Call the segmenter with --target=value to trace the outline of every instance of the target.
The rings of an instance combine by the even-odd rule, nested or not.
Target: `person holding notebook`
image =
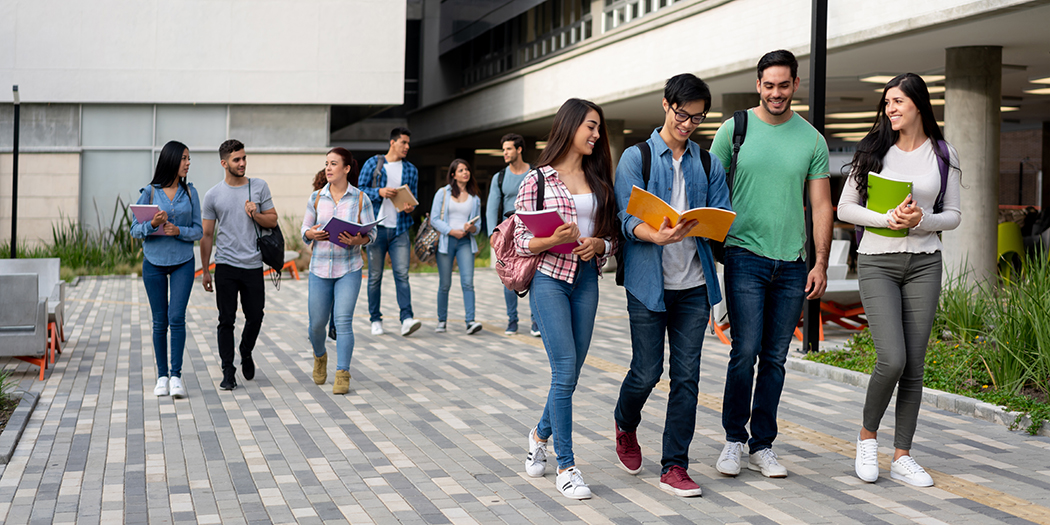
[[[358,224],[372,222],[374,215],[370,199],[350,183],[350,179],[357,180],[358,164],[350,151],[338,146],[327,153],[325,168],[326,185],[310,195],[301,228],[302,239],[312,248],[308,291],[309,335],[314,354],[313,381],[320,386],[327,381],[327,354],[325,346],[325,327],[331,315],[335,318],[337,360],[333,394],[348,394],[351,375],[349,370],[354,344],[352,321],[362,281],[363,258],[361,247],[375,239],[376,232],[374,227],[365,235],[350,235],[345,231],[340,233],[338,239],[346,248],[331,241],[328,232],[321,228],[333,217]]]
[[[530,288],[530,309],[538,324],[551,367],[551,383],[542,414],[536,426],[529,433],[525,471],[531,477],[542,477],[546,469],[546,443],[553,435],[558,463],[556,485],[564,496],[575,499],[590,499],[591,492],[575,462],[572,444],[572,396],[588,351],[593,331],[598,300],[598,281],[602,267],[613,251],[617,226],[608,134],[601,108],[592,102],[569,98],[556,113],[548,144],[537,162],[538,168],[530,172],[523,181],[515,205],[518,214],[538,210],[539,184],[543,184],[543,208],[557,210],[567,222],[560,226],[548,237],[537,237],[518,220],[515,229],[515,249],[520,256],[541,258]],[[565,255],[548,250],[567,243],[577,243],[577,247]]]
[[[465,311],[466,334],[477,334],[483,326],[475,320],[475,297],[473,284],[474,268],[474,258],[478,248],[475,237],[479,231],[478,223],[480,218],[481,207],[478,188],[469,164],[464,159],[454,159],[449,168],[447,185],[439,189],[434,196],[430,216],[431,224],[440,234],[436,256],[439,273],[439,287],[437,297],[437,313],[438,319],[435,332],[442,333],[447,331],[448,298],[451,285],[453,259],[458,263]]]
[[[158,377],[153,395],[180,398],[187,396],[181,376],[186,335],[185,324],[186,310],[194,279],[194,242],[202,238],[201,203],[193,184],[186,181],[190,164],[189,149],[180,142],[170,141],[162,148],[151,184],[141,189],[137,205],[157,205],[158,210],[150,221],[135,221],[131,227],[131,236],[143,240],[143,281],[151,308],[153,325],[152,338]],[[168,330],[171,338],[170,367],[168,360]]]
[[[856,450],[855,472],[862,481],[875,482],[879,476],[877,430],[896,388],[897,393],[894,439],[895,451],[890,471],[891,477],[916,486],[933,486],[933,479],[910,455],[922,394],[925,354],[938,304],[941,287],[942,265],[940,231],[954,229],[961,223],[959,162],[956,150],[945,142],[933,112],[928,88],[920,76],[909,72],[893,78],[885,87],[877,108],[876,123],[859,144],[852,160],[849,178],[838,203],[839,219],[864,227],[907,231],[906,236],[887,236],[870,229],[861,237],[858,249],[858,272],[861,297],[878,357],[868,385]],[[913,193],[885,213],[866,208],[871,173],[893,180],[911,182]]]

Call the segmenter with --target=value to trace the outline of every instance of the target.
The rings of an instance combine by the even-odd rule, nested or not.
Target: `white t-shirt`
[[[380,225],[391,228],[396,228],[398,211],[390,200],[384,198],[380,207],[379,213],[377,217],[382,219]],[[384,166],[387,176],[386,188],[397,188],[401,186],[403,164],[401,160],[394,162],[385,162]]]
[[[662,252],[662,258],[664,289],[675,290],[686,290],[705,284],[705,279],[701,263],[698,255],[695,237],[687,237],[682,241],[664,246]],[[672,190],[669,204],[678,211],[689,210],[688,198],[684,176],[681,169],[681,158],[672,160],[674,177],[672,185]]]
[[[577,224],[581,238],[586,237],[593,237],[594,227],[594,218],[596,210],[596,200],[593,193],[577,194],[572,195],[577,213]]]
[[[473,210],[473,199],[469,198],[463,202],[458,202],[451,198],[451,193],[449,199],[448,215],[446,221],[451,229],[463,229],[463,225],[471,219],[470,214]]]

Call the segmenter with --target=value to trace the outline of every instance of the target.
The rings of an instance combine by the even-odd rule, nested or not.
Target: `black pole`
[[[1023,193],[1024,171],[1024,163],[1022,160],[1019,164],[1018,199],[1018,205],[1023,205]]]
[[[827,22],[828,4],[827,0],[812,0],[810,64],[809,120],[819,133],[824,134],[825,127],[827,36]],[[807,353],[819,350],[820,312],[820,300],[806,300],[803,318],[803,352]],[[809,268],[813,268],[816,258],[813,231],[812,206],[807,203],[806,210],[807,229],[809,233],[806,244],[807,261]]]
[[[13,259],[17,258],[17,213],[18,191],[18,165],[19,143],[20,113],[20,104],[18,86],[14,84],[13,89],[14,115],[13,146],[12,171],[12,203],[11,226],[10,257]]]

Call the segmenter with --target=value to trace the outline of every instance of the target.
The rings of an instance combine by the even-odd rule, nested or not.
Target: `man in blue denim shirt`
[[[625,212],[633,186],[644,187],[640,149],[633,147],[624,151],[616,171],[615,191],[624,238],[624,280],[627,296],[633,355],[630,369],[622,384],[615,411],[616,449],[622,468],[635,475],[641,470],[642,457],[636,434],[644,404],[663,371],[664,331],[668,333],[670,391],[663,435],[660,489],[684,497],[701,495],[701,488],[688,476],[688,450],[694,433],[701,351],[711,305],[721,301],[712,254],[706,239],[686,236],[698,224],[694,219],[671,227],[667,218],[658,230]],[[730,208],[723,166],[712,157],[710,174],[705,172],[699,146],[689,138],[710,110],[711,96],[708,86],[693,74],[681,74],[666,81],[662,105],[666,117],[663,127],[655,130],[647,141],[651,155],[648,191],[681,211],[698,207]]]
[[[414,222],[410,214],[415,206],[397,209],[390,199],[395,196],[400,186],[407,185],[413,196],[418,198],[418,172],[415,166],[405,159],[408,153],[411,133],[407,128],[399,127],[393,129],[390,136],[390,146],[387,154],[374,156],[365,162],[361,169],[357,187],[371,199],[376,219],[383,219],[376,228],[377,238],[367,246],[368,264],[368,302],[373,335],[380,335],[384,333],[380,308],[382,275],[386,256],[389,252],[394,276],[397,300],[400,308],[401,336],[407,336],[419,329],[422,324],[413,315],[408,277],[410,254],[409,230]]]

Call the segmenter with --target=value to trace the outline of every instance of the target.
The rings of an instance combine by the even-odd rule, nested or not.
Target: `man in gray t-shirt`
[[[258,228],[274,228],[279,220],[267,184],[262,180],[245,178],[246,156],[243,144],[236,140],[227,140],[219,147],[220,161],[225,171],[225,179],[210,189],[204,197],[202,209],[203,235],[200,246],[202,262],[210,259],[213,242],[216,249],[214,285],[219,313],[218,334],[218,348],[224,376],[219,388],[230,391],[236,387],[234,360],[234,328],[239,293],[245,318],[240,347],[242,374],[246,380],[254,379],[255,369],[252,353],[262,322],[265,297],[261,254],[256,242]],[[202,285],[207,292],[212,292],[212,276],[206,267],[202,277]],[[214,235],[218,222],[218,236]]]

